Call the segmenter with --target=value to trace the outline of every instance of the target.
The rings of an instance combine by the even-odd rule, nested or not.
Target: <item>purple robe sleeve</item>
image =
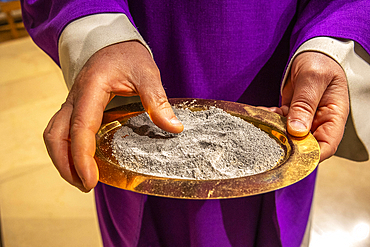
[[[284,33],[289,37],[291,58],[298,47],[306,41],[315,37],[325,36],[355,40],[370,54],[370,1],[361,1],[341,0],[331,1],[325,0],[301,1],[279,0],[266,2],[260,1],[221,1],[216,4],[209,0],[199,1],[194,6],[192,1],[173,1],[135,0],[130,2],[131,6],[146,7],[144,8],[132,8],[131,12],[143,35],[149,41],[163,75],[163,82],[168,83],[166,90],[170,96],[200,97],[232,100],[236,101],[267,63],[278,47]],[[84,16],[100,13],[124,13],[133,22],[128,6],[129,0],[22,0],[23,11],[25,26],[36,43],[58,63],[58,39],[65,26],[74,20]],[[295,247],[300,245],[306,227],[314,190],[316,171],[307,178],[296,184],[275,192],[276,211],[282,245]],[[258,83],[258,87],[252,87],[254,99],[264,100],[265,91]],[[288,56],[284,51],[283,56],[274,57],[273,65],[285,63]],[[96,193],[101,202],[115,201],[114,197]],[[272,80],[270,74],[262,73],[259,82]],[[261,98],[255,90],[263,90]],[[277,75],[283,72],[275,68]],[[131,214],[131,210],[125,210],[126,214]],[[172,25],[165,26],[170,20]],[[245,15],[246,11],[253,14]],[[261,8],[267,5],[271,8]],[[289,29],[293,25],[293,32]],[[207,11],[198,6],[203,6]],[[193,22],[197,28],[193,28]]]
[[[296,51],[300,45],[311,38],[323,36],[330,37],[349,39],[357,42],[370,54],[370,1],[349,1],[345,0],[327,1],[315,0],[313,1],[302,1],[299,6],[298,18],[291,36],[291,44],[292,52]]]
[[[57,0],[53,1],[49,0],[21,0],[23,17],[26,29],[36,44],[42,49],[59,65],[58,50],[58,40],[61,33],[66,25],[75,20],[84,16],[100,13],[125,13],[133,24],[133,20],[129,12],[127,1],[123,0],[106,0],[104,5],[101,0]]]

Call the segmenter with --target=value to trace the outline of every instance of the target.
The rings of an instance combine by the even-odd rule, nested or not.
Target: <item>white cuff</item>
[[[326,37],[317,37],[307,41],[299,47],[290,61],[283,79],[282,90],[289,74],[291,64],[296,56],[303,52],[310,51],[320,52],[327,55],[335,60],[344,70],[347,78],[349,91],[351,110],[351,114],[347,123],[345,133],[336,155],[354,160],[366,160],[369,158],[370,144],[370,115],[367,108],[370,104],[370,56],[360,45],[351,40],[341,41],[337,39]]]
[[[125,14],[117,13],[105,13],[103,14],[99,14],[87,16],[76,20],[69,24],[63,31],[59,39],[58,48],[60,63],[64,78],[68,88],[70,90],[76,77],[89,58],[97,51],[107,46],[117,43],[132,40],[136,40],[142,43],[148,50],[151,53],[150,49],[142,37],[130,21]]]

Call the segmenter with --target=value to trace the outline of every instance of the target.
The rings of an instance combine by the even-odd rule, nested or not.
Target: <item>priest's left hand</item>
[[[321,152],[320,161],[327,159],[334,154],[343,136],[345,126],[349,111],[349,99],[346,75],[340,65],[330,57],[318,52],[305,52],[298,55],[294,60],[292,64],[290,73],[282,93],[282,106],[278,108],[270,108],[270,110],[283,115],[287,117],[287,129],[290,135],[299,137],[306,136],[310,130],[319,143]]]

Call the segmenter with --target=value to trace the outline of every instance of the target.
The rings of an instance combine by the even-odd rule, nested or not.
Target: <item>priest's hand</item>
[[[282,96],[282,106],[279,108],[271,108],[269,109],[287,117],[287,129],[290,135],[299,137],[306,136],[310,130],[319,143],[321,152],[320,161],[327,159],[334,154],[343,136],[344,129],[349,112],[349,99],[346,75],[340,65],[331,58],[321,53],[315,52],[305,52],[298,55],[293,62],[287,82],[283,89]]]
[[[164,130],[175,133],[183,131],[183,126],[176,118],[168,101],[162,85],[159,71],[154,61],[145,47],[136,41],[130,41],[109,46],[95,53],[84,66],[77,77],[73,86],[65,102],[57,113],[53,116],[44,132],[44,140],[49,154],[60,175],[68,182],[86,193],[96,186],[99,177],[96,163],[94,159],[95,149],[95,136],[101,124],[104,109],[114,95],[128,96],[139,95],[143,105],[154,123]]]

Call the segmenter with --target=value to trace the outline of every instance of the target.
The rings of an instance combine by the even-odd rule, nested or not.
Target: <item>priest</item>
[[[177,133],[182,131],[183,127],[171,110],[166,97],[187,97],[226,100],[266,107],[270,110],[286,116],[288,132],[295,136],[305,136],[310,130],[320,144],[321,160],[329,158],[338,150],[337,154],[355,160],[368,160],[370,128],[362,106],[370,103],[370,97],[365,93],[370,91],[369,71],[370,33],[370,1],[269,0],[232,1],[202,0],[198,1],[140,0],[21,0],[25,25],[33,39],[61,68],[70,91],[65,103],[52,118],[44,133],[46,146],[55,166],[66,181],[85,192],[95,188],[96,204],[104,246],[307,246],[311,206],[315,183],[316,171],[302,181],[280,190],[260,195],[234,199],[214,200],[181,200],[142,195],[98,183],[98,171],[94,158],[96,133],[101,123],[104,110],[127,101],[127,97],[138,96],[155,124],[167,131]],[[341,142],[346,123],[348,132]]]

